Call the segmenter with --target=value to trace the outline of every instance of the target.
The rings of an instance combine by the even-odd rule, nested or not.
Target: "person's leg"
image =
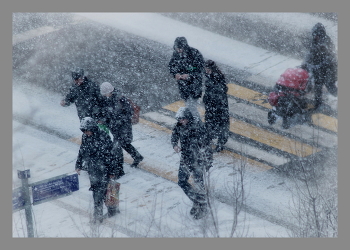
[[[136,148],[129,143],[130,144],[123,144],[122,147],[125,151],[129,153],[134,160],[134,161],[131,165],[131,167],[137,167],[138,165],[144,158],[136,149]]]
[[[315,109],[319,108],[322,103],[322,87],[323,87],[322,83],[316,82],[315,81],[314,92],[314,98],[315,102],[314,103],[314,107]]]
[[[103,221],[103,203],[105,195],[105,189],[102,185],[102,184],[94,188],[93,192],[94,208],[94,212],[93,216],[94,218],[94,222],[98,221],[97,220],[101,222]]]
[[[193,177],[196,189],[196,200],[194,203],[194,208],[196,205],[196,209],[193,214],[195,220],[196,219],[200,219],[204,217],[208,212],[207,205],[207,197],[206,188],[204,182],[204,178],[203,174],[204,174],[205,159],[199,159],[198,163],[196,168],[193,169]]]
[[[115,156],[116,163],[115,170],[116,179],[120,178],[121,176],[125,175],[123,168],[123,163],[124,163],[122,147],[121,147],[119,142],[117,141],[119,140],[114,140],[113,143],[113,153]]]

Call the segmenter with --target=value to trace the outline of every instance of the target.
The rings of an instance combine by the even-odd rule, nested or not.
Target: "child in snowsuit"
[[[119,160],[122,158],[114,156],[113,144],[109,135],[104,131],[100,130],[95,120],[90,117],[86,117],[81,120],[80,128],[83,133],[82,138],[82,143],[80,147],[75,167],[76,172],[79,174],[82,169],[88,172],[90,181],[90,188],[89,190],[93,192],[94,207],[93,218],[93,222],[99,221],[103,222],[103,203],[106,193],[107,185],[109,178],[114,178],[123,162]]]
[[[204,125],[201,121],[194,118],[188,108],[180,108],[176,116],[178,121],[172,132],[171,143],[176,153],[177,152],[181,152],[180,165],[178,175],[178,184],[193,203],[193,206],[190,213],[195,219],[199,219],[203,217],[207,214],[207,192],[204,183],[204,171],[208,171],[212,163],[212,151],[210,143],[210,138]],[[188,183],[189,178],[192,173],[193,176],[195,187]],[[177,144],[180,140],[180,146]]]

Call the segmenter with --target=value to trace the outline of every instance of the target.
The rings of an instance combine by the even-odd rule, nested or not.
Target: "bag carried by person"
[[[138,123],[139,121],[140,112],[141,108],[130,99],[128,99],[128,101],[133,109],[134,112],[133,113],[132,120],[131,121],[133,125]]]
[[[105,200],[105,203],[106,207],[119,208],[119,197],[120,183],[113,179],[110,179],[108,183],[107,188]]]

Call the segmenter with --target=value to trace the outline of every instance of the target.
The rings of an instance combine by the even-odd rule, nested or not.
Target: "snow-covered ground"
[[[97,228],[89,225],[92,201],[92,194],[88,191],[89,183],[87,174],[83,173],[79,176],[80,190],[66,197],[33,206],[36,237],[212,237],[214,230],[210,219],[195,221],[189,217],[190,202],[181,189],[175,183],[141,169],[165,172],[171,179],[175,180],[180,156],[174,153],[170,145],[170,134],[166,131],[161,131],[141,122],[134,126],[134,144],[145,157],[140,169],[129,168],[130,157],[126,156],[125,170],[127,174],[121,178],[120,207],[121,213],[107,220]],[[74,166],[79,146],[68,139],[80,137],[79,123],[74,106],[63,108],[58,104],[63,97],[23,82],[13,82],[13,189],[21,185],[17,177],[17,170],[31,169],[30,182],[35,182],[63,174],[74,172]],[[286,68],[300,65],[300,61],[263,50],[153,13],[79,13],[79,15],[171,46],[176,36],[184,36],[188,39],[190,46],[196,47],[209,58],[233,67],[246,70],[263,78],[276,79]],[[247,176],[247,206],[258,209],[263,213],[248,213],[244,211],[240,215],[236,237],[288,237],[288,231],[275,218],[283,218],[288,216],[291,196],[288,190],[289,181],[250,165]],[[232,176],[231,164],[238,164],[237,160],[224,155],[215,155],[214,167],[211,171],[216,189],[223,192],[225,185]],[[220,237],[228,237],[232,223],[232,206],[216,201],[215,209],[218,220],[219,233]],[[13,213],[13,237],[25,237],[26,231],[24,211]],[[40,126],[59,133],[60,137],[41,131]],[[34,127],[21,124],[26,118],[30,119]],[[219,44],[223,46],[213,46]]]
[[[112,237],[195,237],[212,236],[210,232],[213,228],[206,226],[207,233],[203,233],[203,223],[209,223],[204,221],[195,221],[188,216],[191,203],[177,184],[143,170],[130,168],[128,163],[124,163],[126,175],[121,178],[120,205],[121,213],[102,224],[97,234],[89,224],[92,201],[92,194],[88,191],[89,185],[88,175],[84,172],[79,176],[80,190],[67,197],[33,206],[36,236],[41,237]],[[43,89],[33,87],[27,84],[15,83],[13,89],[13,112],[15,119],[13,123],[13,188],[19,187],[21,183],[17,176],[17,170],[30,169],[31,173],[30,184],[64,174],[73,174],[79,145],[29,126],[24,125],[16,121],[16,117],[23,117],[27,114],[32,114],[31,118],[35,124],[54,129],[69,137],[75,138],[80,136],[79,124],[74,105],[66,108],[58,106],[61,96]],[[145,157],[143,165],[151,167],[159,171],[174,172],[169,174],[170,178],[176,178],[176,172],[179,162],[179,155],[172,150],[170,143],[170,136],[167,132],[157,130],[140,123],[134,126],[134,144]],[[246,213],[242,213],[237,236],[248,237],[288,237],[286,228],[274,224],[256,216]],[[263,180],[268,177],[252,166],[249,170],[248,189],[247,194],[251,197],[256,197],[255,202],[259,202],[263,199],[273,199],[274,206],[283,204],[282,199],[286,198],[286,189],[271,186],[267,188],[268,183],[273,184],[276,180],[262,184]],[[220,223],[220,237],[228,237],[232,218],[232,206],[217,201],[216,206],[218,219]],[[219,164],[229,164],[237,161],[224,156],[216,160],[212,172],[213,178],[218,186],[229,181],[231,174],[230,168]],[[26,233],[24,210],[13,213],[13,237],[23,237]],[[130,162],[128,154],[125,161]],[[284,190],[283,194],[279,193]]]

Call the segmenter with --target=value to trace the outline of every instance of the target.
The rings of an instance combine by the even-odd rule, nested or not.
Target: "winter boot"
[[[268,114],[268,122],[271,126],[272,125],[276,122],[276,117],[273,111],[269,111]]]
[[[289,129],[291,125],[290,122],[289,118],[287,117],[283,117],[282,126],[283,129]]]
[[[200,203],[196,202],[195,203],[194,201],[193,206],[190,211],[190,213],[192,216],[197,213],[198,210],[200,206]]]
[[[216,152],[221,152],[223,150],[223,146],[219,144],[218,144],[215,149]]]
[[[123,169],[121,169],[121,171],[120,169],[116,175],[115,179],[119,179],[121,177],[125,175],[125,173]]]
[[[131,167],[136,168],[138,165],[144,158],[142,155],[138,155],[140,156],[135,157],[134,161],[131,165]]]
[[[196,213],[194,213],[193,218],[197,220],[202,218],[207,215],[208,212],[207,203],[200,203],[199,208],[198,208]]]

